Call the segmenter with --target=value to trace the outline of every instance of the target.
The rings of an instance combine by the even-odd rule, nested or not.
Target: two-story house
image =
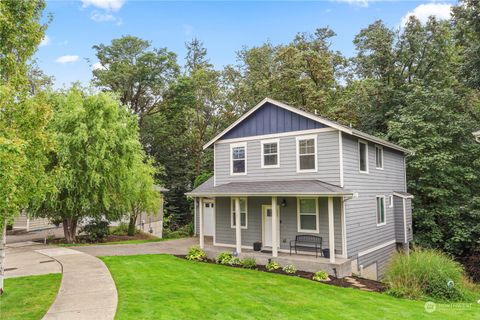
[[[295,263],[305,270],[316,271],[323,269],[340,277],[354,273],[373,278],[380,278],[392,253],[401,248],[408,251],[408,244],[412,240],[411,195],[407,193],[405,169],[405,157],[409,151],[397,145],[319,116],[267,98],[250,110],[204,146],[214,150],[214,176],[187,195],[195,198],[195,230],[199,236],[200,248],[215,249],[233,248],[240,256],[251,255],[254,243],[261,242],[262,250],[256,257],[273,258],[281,262]],[[322,249],[329,249],[329,257],[316,257],[316,253],[299,250],[297,255],[290,255],[291,244],[298,235],[314,235],[316,239],[321,238]],[[206,235],[212,237],[213,241],[211,245],[205,242]]]

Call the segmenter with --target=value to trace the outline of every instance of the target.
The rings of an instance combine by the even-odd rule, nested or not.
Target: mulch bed
[[[356,282],[364,286],[362,289],[367,289],[368,291],[379,292],[383,292],[388,288],[385,284],[377,281],[366,279],[354,276],[348,277],[356,280]],[[312,279],[315,273],[306,271],[299,270],[294,274],[289,274],[283,271],[281,268],[276,270],[268,271],[264,265],[257,265],[256,270],[263,272],[280,274],[288,276],[300,277],[311,281],[318,282]],[[329,275],[330,281],[321,281],[321,283],[340,287],[349,288],[353,288],[360,289],[359,287],[355,286],[345,278],[337,278]],[[206,263],[217,264],[215,260],[211,259],[207,259]],[[186,259],[186,255],[175,255],[179,258]],[[237,268],[244,268],[241,266],[230,266]]]
[[[145,240],[154,239],[156,238],[147,233],[141,232],[139,232],[133,236],[123,235],[108,235],[106,238],[102,243],[114,242],[132,240]],[[88,241],[88,240],[85,235],[81,235],[77,236],[77,242],[75,243],[82,244],[95,244],[93,243]],[[57,238],[55,239],[47,239],[47,243],[50,244],[64,244],[66,243],[64,238]]]

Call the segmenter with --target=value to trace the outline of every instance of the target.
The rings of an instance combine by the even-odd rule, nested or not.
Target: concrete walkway
[[[33,242],[27,242],[8,244],[6,248],[5,271],[5,277],[8,278],[24,276],[40,275],[54,273],[61,273],[61,265],[55,260],[37,252],[34,250],[44,249],[49,247]]]
[[[75,250],[80,251],[95,256],[129,255],[148,254],[186,254],[188,250],[191,246],[198,246],[198,238],[184,238],[180,239],[169,240],[158,242],[152,242],[140,244],[128,244],[83,246],[75,247]]]
[[[115,314],[118,301],[116,287],[109,271],[103,262],[97,258],[75,250],[64,248],[51,248],[47,249],[36,250],[36,252],[56,260],[62,265],[63,273],[60,289],[54,302],[44,317],[44,320],[58,319],[81,320],[101,320],[114,319]]]

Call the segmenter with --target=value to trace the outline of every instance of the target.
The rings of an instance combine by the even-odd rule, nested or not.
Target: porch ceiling
[[[338,186],[326,183],[316,179],[306,180],[272,181],[235,182],[214,186],[213,177],[192,191],[186,194],[187,196],[198,197],[231,196],[263,196],[270,195],[295,196],[299,195],[326,196],[350,196],[354,193]]]

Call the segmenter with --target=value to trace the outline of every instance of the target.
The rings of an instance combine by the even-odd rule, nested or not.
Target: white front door
[[[215,203],[210,201],[205,201],[203,205],[204,206],[203,210],[204,224],[204,235],[207,236],[213,236],[214,234],[214,215],[215,211],[214,207]]]
[[[272,206],[270,205],[263,205],[262,207],[263,221],[263,246],[266,247],[271,247],[272,245]],[[278,205],[277,210],[278,217],[277,220],[277,245],[279,248],[280,244],[280,208]]]

